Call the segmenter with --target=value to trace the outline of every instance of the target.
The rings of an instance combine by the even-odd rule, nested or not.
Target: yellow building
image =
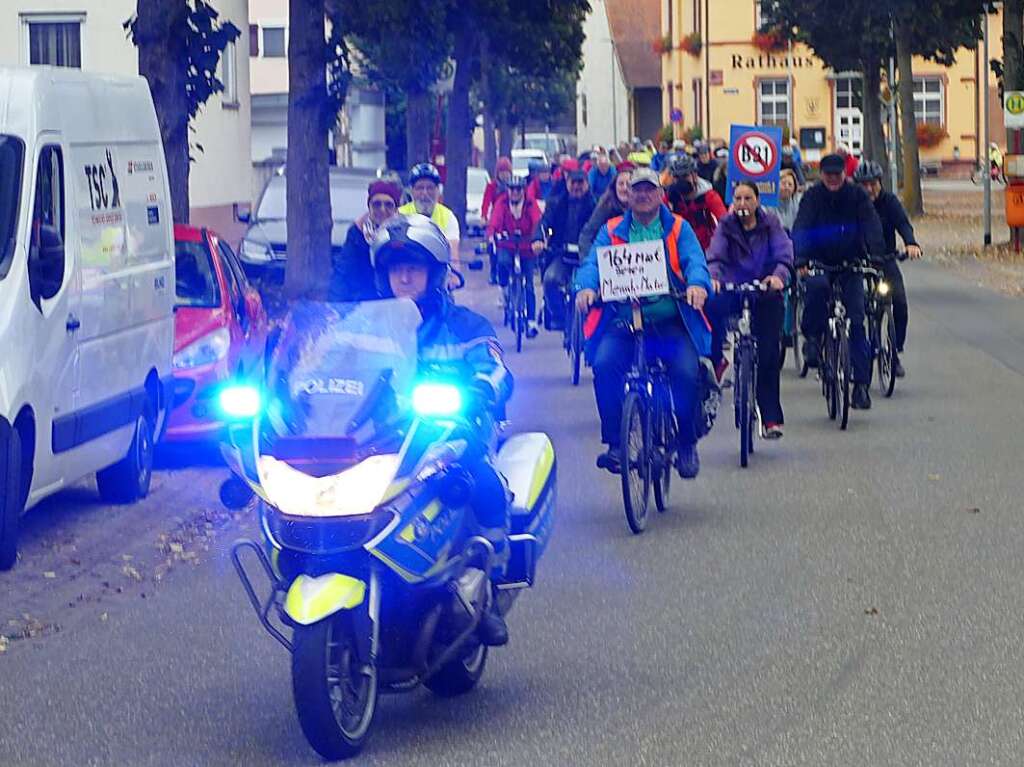
[[[859,155],[863,141],[862,80],[858,72],[832,72],[803,45],[770,50],[773,41],[755,33],[761,28],[760,9],[763,0],[664,0],[662,11],[662,73],[666,122],[674,110],[681,110],[684,119],[676,125],[677,134],[690,127],[700,127],[705,137],[728,139],[730,123],[787,126],[804,148],[805,160],[812,161],[844,142]],[[977,51],[963,49],[951,68],[918,58],[914,63],[915,110],[919,121],[933,125],[938,142],[921,150],[922,161],[933,164],[973,163],[982,149],[983,74],[980,42]],[[995,77],[990,75],[991,139],[1005,147],[1005,133]],[[990,58],[1001,58],[1001,14],[989,17]],[[822,149],[816,150],[814,138],[824,138]]]

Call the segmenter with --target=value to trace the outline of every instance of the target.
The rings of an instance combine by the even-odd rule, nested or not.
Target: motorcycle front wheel
[[[294,631],[292,665],[293,695],[300,724],[304,734],[312,747],[328,761],[353,757],[361,751],[369,734],[375,711],[378,691],[376,669],[366,665],[359,659],[351,618],[345,613],[338,613],[310,626],[299,626]]]

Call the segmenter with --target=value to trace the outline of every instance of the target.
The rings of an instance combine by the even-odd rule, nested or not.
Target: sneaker
[[[527,329],[526,334],[528,338],[535,338],[538,334],[538,326],[537,322],[533,320],[529,320],[527,324]]]
[[[855,384],[853,389],[851,405],[854,409],[867,410],[871,408],[871,399],[869,391],[869,386],[866,384]]]
[[[621,471],[621,454],[619,449],[614,447],[609,447],[606,452],[599,455],[597,459],[597,467],[608,471],[614,474],[619,474]]]
[[[769,422],[764,424],[764,438],[768,440],[777,440],[783,438],[783,424]]]
[[[729,367],[730,363],[724,356],[715,366],[715,374],[717,382],[721,385],[725,373]]]
[[[682,479],[694,479],[698,476],[700,468],[700,462],[696,444],[680,446],[677,462],[678,473]]]
[[[906,376],[906,372],[898,356],[894,356],[893,360],[892,371],[893,375],[900,380]]]

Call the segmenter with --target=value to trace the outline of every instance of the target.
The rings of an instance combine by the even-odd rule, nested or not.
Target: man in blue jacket
[[[602,247],[633,242],[664,240],[669,269],[669,284],[678,297],[669,294],[640,301],[648,354],[663,360],[668,368],[679,435],[679,473],[683,478],[694,479],[699,471],[695,417],[699,402],[700,358],[710,354],[710,328],[702,311],[712,284],[703,250],[689,225],[662,203],[663,192],[657,172],[642,167],[633,173],[630,184],[629,209],[623,216],[609,220],[600,232],[576,276],[577,307],[582,313],[592,312],[587,321],[588,353],[593,366],[595,394],[601,421],[602,440],[609,448],[598,459],[598,466],[617,474],[621,470],[620,427],[625,377],[633,360],[633,337],[630,326],[631,303],[612,303],[593,308],[599,297],[600,281],[597,250]]]

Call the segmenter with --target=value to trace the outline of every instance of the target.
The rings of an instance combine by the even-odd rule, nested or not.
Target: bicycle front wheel
[[[569,352],[571,368],[571,381],[573,386],[578,386],[580,379],[583,338],[582,327],[582,316],[579,312],[573,311],[571,321],[571,330],[569,346]]]
[[[520,275],[516,280],[516,297],[514,313],[514,317],[516,340],[516,349],[517,353],[521,353],[526,327],[526,314],[525,303],[526,299],[524,282]]]
[[[849,337],[845,324],[839,327],[836,340],[836,386],[839,428],[844,431],[848,425],[851,396],[852,378]]]
[[[650,432],[647,409],[638,392],[628,392],[623,403],[620,437],[621,459],[622,463],[620,474],[626,519],[633,534],[641,534],[646,527],[651,486],[650,457]]]
[[[747,343],[741,341],[735,355],[736,421],[740,437],[740,467],[744,468],[748,467],[749,455],[752,451],[753,391],[752,379],[753,367],[752,351]]]
[[[892,396],[894,392],[896,381],[893,371],[896,354],[895,345],[895,327],[891,305],[886,305],[882,313],[877,331],[878,335],[878,350],[877,361],[878,383],[881,393],[887,398]]]
[[[658,511],[663,513],[667,509],[670,491],[673,460],[677,438],[675,425],[670,396],[667,391],[662,390],[659,397],[658,411],[656,419],[657,427],[655,446],[659,460],[652,483],[654,491],[655,504]]]
[[[803,311],[803,303],[801,295],[799,291],[794,291],[792,298],[792,330],[791,335],[793,362],[795,370],[800,378],[806,377],[808,370],[804,362],[802,348],[802,343],[800,329]]]
[[[836,340],[832,330],[829,330],[828,335],[823,339],[820,357],[820,368],[819,372],[821,379],[823,396],[825,397],[828,417],[831,421],[837,419],[838,403],[838,392],[836,384]]]

